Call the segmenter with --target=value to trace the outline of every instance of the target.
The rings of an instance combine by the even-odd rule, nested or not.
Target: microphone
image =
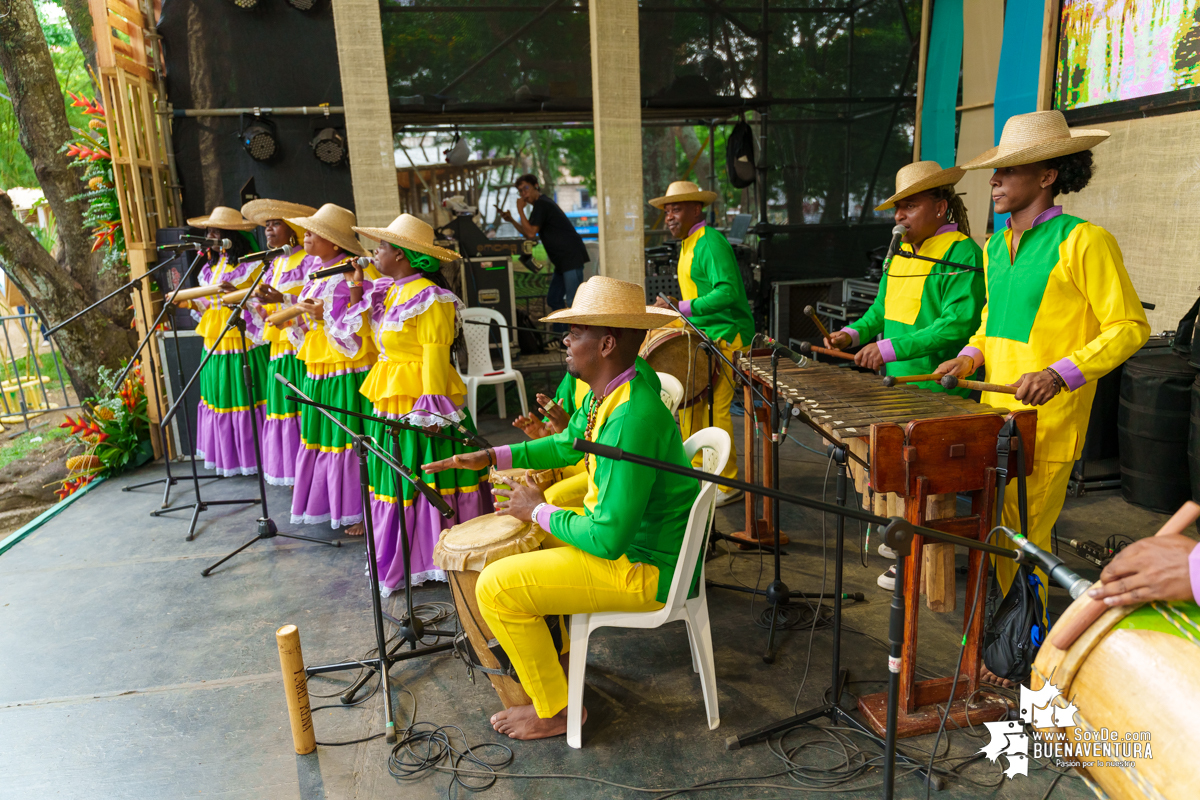
[[[892,230],[892,238],[887,251],[882,267],[885,272],[889,267],[899,247],[901,239],[908,230],[903,226],[898,224]]]
[[[797,353],[789,348],[784,346],[777,341],[766,336],[766,343],[768,347],[783,356],[793,361],[799,366],[807,366],[810,360],[804,355]]]
[[[796,412],[794,400],[788,400],[787,407],[780,429],[777,441],[782,442],[786,440],[788,428],[792,417]]]
[[[159,245],[157,250],[176,252],[193,251],[210,248],[225,249],[231,248],[232,244],[229,239],[209,239],[198,237],[182,237],[195,240],[191,241],[169,244]]]
[[[1083,578],[1065,566],[1063,561],[1056,556],[1043,550],[1030,542],[1022,535],[1004,526],[1000,526],[1002,531],[1017,545],[1021,553],[1033,561],[1039,566],[1060,586],[1067,589],[1072,599],[1078,599],[1093,583]]]
[[[283,246],[248,254],[237,259],[237,264],[253,261],[263,260],[264,261],[277,255],[290,255],[293,251],[293,247],[290,245]]]
[[[227,247],[231,246],[230,240],[225,238],[212,238],[203,236],[183,235],[179,238],[184,241],[200,243],[205,246],[216,247],[214,246]]]
[[[326,278],[336,275],[342,275],[347,272],[353,272],[355,268],[354,260],[350,260],[345,263],[334,266],[327,266],[322,270],[314,270],[308,274],[309,281],[319,281],[320,278]],[[372,259],[367,259],[368,263]]]

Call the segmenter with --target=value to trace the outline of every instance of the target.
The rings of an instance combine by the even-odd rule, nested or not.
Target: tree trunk
[[[88,204],[69,199],[85,190],[71,159],[59,150],[72,136],[48,47],[31,0],[10,0],[8,16],[0,19],[0,69],[8,86],[20,130],[19,141],[29,157],[48,204],[57,221],[59,253],[57,262],[14,215],[11,200],[0,191],[0,260],[31,303],[48,324],[65,319],[100,297],[101,282],[97,275],[102,255],[91,252],[92,239],[82,220]],[[100,388],[98,371],[101,366],[115,368],[132,356],[127,298],[118,297],[64,329],[56,338],[77,393],[81,398],[97,394]]]

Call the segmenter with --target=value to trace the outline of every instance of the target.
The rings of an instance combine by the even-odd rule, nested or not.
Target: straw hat
[[[458,253],[434,245],[434,230],[431,225],[410,214],[404,213],[397,217],[387,228],[353,227],[354,231],[376,241],[386,242],[434,257],[441,261],[453,261],[460,258]]]
[[[256,227],[256,223],[247,220],[235,209],[217,205],[208,216],[191,218],[187,220],[188,225],[199,228],[214,228],[222,230],[243,231],[251,231]]]
[[[1070,130],[1061,111],[1053,110],[1017,115],[1009,118],[1005,124],[999,145],[990,149],[962,166],[966,169],[996,168],[1029,164],[1087,150],[1109,138],[1109,132],[1096,129]]]
[[[942,169],[936,161],[920,161],[903,166],[896,174],[896,193],[874,209],[885,210],[892,208],[896,201],[924,191],[942,186],[951,186],[960,181],[965,174],[965,169],[958,167]]]
[[[365,255],[366,253],[353,231],[356,220],[354,213],[335,204],[327,203],[310,216],[291,217],[285,218],[285,222],[300,229],[310,231],[326,239],[346,251],[356,255]]]
[[[678,317],[677,313],[672,310],[646,306],[644,290],[640,285],[602,276],[594,276],[579,286],[571,307],[558,310],[543,318],[542,322],[559,322],[646,330],[662,327]]]
[[[287,222],[287,218],[309,216],[315,213],[316,209],[306,205],[264,198],[251,201],[242,206],[241,212],[246,218],[259,225],[264,225],[272,219],[282,219],[296,234],[299,239],[303,238],[303,229],[293,224]]]
[[[689,181],[675,181],[670,184],[665,196],[650,200],[648,204],[661,210],[667,203],[694,202],[699,202],[705,207],[716,200],[718,193],[702,190],[696,183]]]

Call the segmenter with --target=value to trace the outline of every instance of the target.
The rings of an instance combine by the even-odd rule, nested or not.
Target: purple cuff
[[[973,360],[976,368],[984,364],[984,355],[982,351],[977,348],[970,346],[966,346],[960,351],[959,356],[970,356]]]
[[[1197,603],[1200,603],[1200,543],[1190,552],[1189,559],[1189,571],[1193,596]]]
[[[860,342],[860,335],[858,331],[850,327],[845,327],[837,331],[847,333],[851,338],[853,347],[859,346]]]
[[[1051,368],[1065,380],[1068,390],[1073,391],[1078,389],[1086,384],[1086,380],[1082,373],[1074,363],[1068,358],[1064,358],[1051,365]]]
[[[494,448],[497,470],[504,470],[511,469],[513,460],[510,446],[503,446]]]
[[[885,363],[890,363],[896,361],[897,359],[894,348],[889,338],[878,341],[878,349]]]
[[[447,417],[452,417],[459,409],[452,401],[449,397],[442,395],[426,394],[421,396],[413,403],[413,411],[423,411],[430,412]]]
[[[678,307],[682,315],[686,317],[692,317],[691,302],[686,300],[678,302]]]
[[[558,507],[544,502],[540,507],[535,521],[545,532],[550,532],[550,524],[551,516],[556,512],[562,510]]]

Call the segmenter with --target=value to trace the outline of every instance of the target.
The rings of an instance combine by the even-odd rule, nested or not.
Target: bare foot
[[[527,740],[549,738],[565,734],[567,729],[567,712],[565,708],[553,717],[546,719],[539,718],[532,704],[513,707],[497,713],[491,717],[490,722],[495,730],[514,739]],[[582,711],[582,722],[586,722],[587,711],[585,707]]]
[[[1006,688],[1013,688],[1016,684],[1012,681],[998,677],[985,667],[981,665],[981,680],[985,683]]]
[[[363,522],[359,522],[349,527],[345,530],[346,535],[351,536],[363,536],[365,531],[365,526]]]

